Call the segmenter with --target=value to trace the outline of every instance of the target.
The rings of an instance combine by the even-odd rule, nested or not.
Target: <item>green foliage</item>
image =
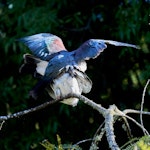
[[[135,108],[139,109],[143,88],[147,80],[150,76],[150,65],[149,58],[150,52],[149,12],[150,12],[149,1],[136,0],[106,1],[97,1],[85,0],[81,1],[73,0],[72,1],[66,0],[4,0],[0,2],[0,54],[1,58],[0,65],[0,104],[0,115],[5,115],[35,106],[49,100],[49,96],[45,93],[36,101],[32,100],[27,94],[37,81],[29,75],[23,75],[18,72],[19,68],[22,63],[22,54],[31,52],[22,44],[17,42],[16,39],[25,36],[43,32],[47,32],[55,34],[62,38],[67,49],[72,50],[77,48],[83,42],[91,38],[96,38],[109,39],[131,43],[140,45],[142,49],[138,50],[108,46],[108,49],[101,54],[96,60],[89,61],[87,73],[93,81],[93,90],[86,96],[105,106],[115,103],[120,108]],[[21,118],[8,121],[3,126],[0,136],[0,149],[8,150],[17,149],[23,150],[36,149],[40,149],[37,143],[48,137],[55,146],[60,144],[56,143],[55,136],[58,133],[61,137],[63,136],[64,143],[68,143],[78,141],[87,138],[92,137],[99,125],[103,121],[102,119],[96,120],[100,116],[91,109],[81,103],[75,109],[62,104],[57,104],[46,109]],[[145,106],[148,111],[149,107],[146,102],[149,95],[147,93],[145,97]],[[118,142],[122,143],[124,139],[119,139]],[[146,128],[149,128],[149,124],[145,123]],[[135,136],[141,136],[139,131]],[[84,150],[89,146],[83,145]]]
[[[122,149],[123,150],[150,150],[150,136],[145,136],[141,137],[141,138],[129,141],[130,142],[126,144],[129,146],[125,146],[127,147]]]
[[[61,139],[59,135],[57,135],[57,138],[58,146],[56,146],[53,144],[52,144],[47,140],[42,141],[41,145],[45,148],[47,149],[45,150],[82,150],[78,145],[64,144],[61,143]]]

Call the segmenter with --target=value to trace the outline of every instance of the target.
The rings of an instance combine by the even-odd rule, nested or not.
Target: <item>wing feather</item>
[[[107,44],[110,44],[116,46],[121,46],[130,47],[138,49],[140,49],[140,47],[136,45],[125,43],[111,40],[97,39],[95,39],[99,42],[103,42]]]
[[[18,39],[18,41],[22,42],[23,43],[30,49],[35,56],[43,60],[49,60],[51,55],[56,53],[59,52],[66,50],[66,49],[62,41],[59,37],[49,33],[41,33],[34,35],[25,37],[23,38]]]

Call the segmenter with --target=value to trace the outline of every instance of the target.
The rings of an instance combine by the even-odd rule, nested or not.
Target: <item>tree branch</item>
[[[144,102],[144,99],[147,87],[150,81],[150,79],[149,79],[146,84],[143,91],[142,98],[141,106],[140,115],[140,121],[142,126],[144,126],[143,121],[142,115]],[[146,136],[145,130],[143,130],[143,132]]]
[[[53,100],[44,103],[38,106],[25,110],[12,114],[4,116],[0,116],[0,121],[4,121],[14,118],[19,118],[20,117],[34,112],[45,108],[45,107],[49,107],[48,106],[58,102],[64,99],[57,99],[59,100],[55,100],[51,101]]]
[[[105,127],[107,140],[109,144],[109,147],[113,150],[120,150],[118,145],[117,144],[115,140],[114,127],[113,126],[114,122],[114,118],[116,106],[115,105],[111,105],[110,107],[105,114]]]
[[[57,100],[52,100],[44,103],[40,105],[33,108],[32,108],[25,110],[9,115],[4,116],[0,116],[0,123],[1,121],[0,129],[1,129],[3,124],[5,121],[13,118],[17,118],[42,109],[49,106],[53,104],[61,101],[64,99],[70,98],[73,97],[80,99],[83,102],[99,112],[104,118],[105,120],[104,122],[105,128],[103,128],[102,136],[106,131],[106,135],[109,146],[112,150],[119,150],[119,148],[115,140],[114,127],[114,122],[118,119],[117,115],[118,116],[124,117],[131,120],[132,121],[141,128],[144,132],[148,134],[148,131],[139,123],[132,118],[126,115],[128,113],[140,113],[150,115],[150,112],[139,111],[130,109],[127,109],[123,111],[121,111],[114,105],[112,105],[107,109],[89,99],[82,95],[74,94],[70,94]],[[94,146],[94,141],[93,143],[92,141],[93,145],[92,144],[90,148],[92,150],[92,146]],[[92,139],[96,141],[96,138]],[[97,148],[96,144],[95,142],[95,145]],[[95,137],[97,137],[96,134]],[[82,142],[84,142],[83,140]]]
[[[29,109],[25,110],[12,114],[4,116],[0,116],[0,121],[5,121],[13,118],[17,118],[27,114],[32,113],[39,110],[44,109],[44,108],[49,106],[55,103],[62,101],[64,99],[70,98],[73,97],[79,98],[81,100],[86,104],[90,106],[94,109],[96,109],[99,113],[104,114],[104,113],[106,109],[104,108],[100,105],[95,103],[91,100],[90,100],[84,96],[76,94],[70,94],[57,100],[51,100],[40,105]]]

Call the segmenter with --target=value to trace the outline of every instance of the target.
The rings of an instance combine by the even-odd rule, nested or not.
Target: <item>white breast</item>
[[[81,61],[78,65],[78,66],[82,72],[85,72],[87,69],[87,65],[85,61]]]
[[[72,93],[81,94],[82,91],[80,89],[77,81],[75,77],[72,77],[68,74],[70,73],[64,73],[63,75],[53,81],[54,82],[51,86],[52,90],[54,91],[54,95],[53,95],[50,93],[49,92],[50,96],[51,96],[55,99],[58,99],[62,97],[63,96],[65,96]],[[68,98],[70,99],[65,99],[61,102],[63,103],[74,106],[76,106],[79,100],[76,98]]]

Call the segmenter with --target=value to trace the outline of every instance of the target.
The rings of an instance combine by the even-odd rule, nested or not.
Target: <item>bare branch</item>
[[[148,131],[144,128],[144,126],[139,123],[134,119],[133,118],[126,115],[124,116],[133,122],[143,130],[145,134],[146,133],[148,135],[149,135]]]
[[[18,118],[24,115],[26,115],[30,113],[32,113],[36,111],[40,110],[46,107],[48,107],[48,106],[60,101],[64,99],[58,99],[60,100],[55,100],[51,101],[53,100],[44,103],[38,106],[25,110],[12,114],[4,116],[0,116],[0,121],[4,121],[14,118]]]
[[[115,110],[116,110],[116,106],[115,105],[111,105],[105,114],[105,127],[107,140],[109,144],[109,147],[113,150],[120,150],[120,149],[117,144],[115,140],[114,127],[113,129],[114,119],[114,115],[116,115]]]
[[[0,121],[5,121],[13,118],[17,118],[27,114],[32,113],[36,111],[40,110],[46,107],[48,107],[48,106],[61,101],[64,99],[71,98],[71,97],[75,97],[80,99],[85,103],[88,105],[89,105],[94,109],[98,111],[99,113],[104,114],[104,113],[106,109],[104,108],[100,105],[95,103],[91,100],[90,100],[84,96],[76,94],[70,94],[57,100],[51,100],[40,105],[29,109],[25,110],[12,114],[4,116],[0,116]]]
[[[73,145],[74,146],[78,145],[82,143],[89,142],[87,141],[92,141],[91,137],[90,139],[87,139],[80,141]]]
[[[101,131],[100,135],[94,135],[93,141],[92,143],[90,149],[92,150],[92,148],[93,144],[96,148],[98,146],[93,142],[99,141],[100,141],[105,132],[106,132],[106,135],[109,146],[112,150],[118,150],[120,149],[115,140],[114,128],[114,124],[116,120],[117,120],[119,116],[123,117],[124,119],[126,118],[132,121],[144,131],[144,133],[148,134],[148,132],[142,125],[132,118],[125,114],[130,113],[145,114],[150,115],[150,112],[139,111],[130,109],[127,109],[123,111],[121,111],[114,105],[112,105],[107,109],[89,99],[82,95],[74,94],[70,94],[57,100],[52,100],[44,103],[36,107],[25,110],[9,115],[4,116],[0,116],[0,122],[1,120],[0,129],[1,129],[3,124],[5,121],[13,118],[17,118],[42,109],[48,106],[61,101],[68,98],[74,97],[79,99],[83,102],[99,112],[103,116],[105,120],[104,122],[105,128],[102,128]],[[79,144],[87,141],[88,140],[84,140],[77,143]],[[100,140],[96,140],[97,137]],[[98,129],[98,133],[99,131],[101,129]]]
[[[129,113],[140,114],[141,112],[141,111],[137,110],[130,109],[127,109],[123,110],[123,113],[128,114]],[[148,115],[150,115],[150,112],[142,111],[142,115],[143,114]]]
[[[2,121],[0,124],[0,129],[1,131],[2,127],[5,122],[6,121]]]
[[[126,129],[125,129],[127,133],[128,138],[131,139],[133,137],[131,133],[131,129],[127,119],[124,117],[121,118],[125,121],[124,122]]]
[[[126,117],[127,118],[133,122],[138,126],[147,134],[149,134],[148,131],[143,127],[145,126],[143,126],[134,119],[131,117],[125,114],[124,111],[120,111],[117,107],[116,109],[116,114],[118,111],[118,115],[123,116],[121,117]],[[132,111],[132,110],[131,109],[131,111]],[[139,112],[140,112],[140,111],[139,110]]]
[[[96,149],[99,149],[97,145],[98,145],[98,142],[101,141],[102,138],[105,132],[105,128],[103,126],[105,125],[105,122],[104,122],[99,127],[93,137],[93,140],[92,140],[91,146],[90,146],[90,150],[96,150]],[[103,128],[102,128],[103,127]],[[101,132],[100,131],[101,131]],[[99,132],[100,132],[100,133]]]
[[[82,95],[75,94],[71,94],[70,97],[74,97],[78,98],[83,102],[91,107],[96,110],[101,114],[104,115],[107,109],[103,107],[99,104],[96,103]]]
[[[146,84],[143,91],[142,98],[141,106],[140,115],[140,121],[142,126],[144,127],[142,115],[144,102],[144,99],[147,87],[150,81],[150,79],[149,79]],[[143,129],[143,133],[146,135],[145,131]],[[149,134],[148,133],[148,135],[149,135]]]

